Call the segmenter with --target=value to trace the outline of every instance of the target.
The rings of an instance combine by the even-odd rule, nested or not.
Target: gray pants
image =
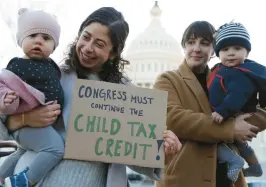
[[[218,144],[217,151],[217,158],[219,162],[223,163],[228,162],[226,163],[231,163],[235,161],[237,159],[238,155],[227,146],[224,144]],[[254,154],[254,150],[249,146],[247,142],[241,143],[237,142],[235,144],[238,149],[240,153],[240,156],[244,158],[244,159]]]
[[[33,128],[25,127],[13,133],[13,136],[19,145],[19,147],[17,151],[6,158],[6,159],[0,167],[0,177],[4,178],[12,176],[17,163],[21,155],[25,153],[28,149],[29,150],[33,151],[38,153],[29,165],[28,164],[29,169],[26,174],[29,180],[35,183],[39,181],[55,166],[61,161],[64,155],[64,142],[62,138],[51,125],[43,128]]]

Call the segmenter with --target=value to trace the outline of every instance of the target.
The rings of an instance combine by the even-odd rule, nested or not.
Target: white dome
[[[158,5],[158,1],[155,1],[155,6],[150,10],[152,19],[149,25],[144,31],[136,37],[130,45],[126,53],[126,57],[125,59],[129,60],[130,64],[126,71],[126,72],[133,81],[140,86],[145,87],[152,87],[154,81],[159,74],[164,71],[176,69],[182,61],[184,57],[183,56],[181,47],[179,43],[172,36],[168,34],[162,26],[160,19],[160,16],[162,12]]]
[[[145,29],[143,33],[139,34],[132,42],[127,51],[127,57],[131,57],[137,55],[143,55],[147,57],[148,53],[153,54],[164,53],[165,55],[169,55],[173,56],[178,60],[183,57],[182,52],[182,50],[179,43],[175,40],[175,38],[168,34],[162,26],[160,19],[160,16],[162,12],[158,5],[158,1],[155,1],[155,6],[151,9],[150,13],[151,12],[152,19],[149,26]]]

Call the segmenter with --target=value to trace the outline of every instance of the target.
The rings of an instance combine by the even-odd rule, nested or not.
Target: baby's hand
[[[4,99],[4,105],[7,106],[13,103],[15,99],[16,100],[18,98],[18,94],[17,93],[13,91],[9,91],[6,95]]]
[[[217,112],[213,112],[212,115],[213,120],[217,123],[221,124],[223,121],[223,116],[222,116],[218,113]]]

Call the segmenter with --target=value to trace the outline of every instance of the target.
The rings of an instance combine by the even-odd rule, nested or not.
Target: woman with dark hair
[[[129,31],[129,27],[122,14],[115,9],[110,7],[104,7],[95,11],[86,18],[80,27],[77,38],[70,47],[70,50],[64,64],[61,66],[62,70],[62,78],[61,83],[64,90],[64,107],[62,110],[62,118],[59,118],[54,126],[64,139],[70,113],[71,103],[74,83],[76,78],[131,85],[130,81],[123,77],[123,66],[126,61],[122,59],[121,54],[124,48]],[[36,185],[47,187],[62,187],[66,186],[73,187],[125,187],[128,185],[126,173],[126,166],[119,164],[109,164],[101,162],[89,162],[70,160],[63,160],[40,182]],[[12,139],[9,133],[25,126],[36,127],[43,127],[53,123],[61,113],[60,105],[56,104],[47,106],[43,106],[21,115],[17,115],[9,116],[7,119],[1,118],[0,131],[0,135],[1,139]],[[164,141],[166,155],[175,153],[181,146],[180,142],[173,132],[167,130],[164,135]],[[140,173],[148,176],[155,180],[159,180],[161,171],[160,169],[132,166],[128,166],[132,169]],[[18,162],[16,168],[16,172],[27,165],[36,153],[27,151]]]
[[[99,78],[103,81],[114,83],[120,83],[124,79],[123,75],[124,63],[129,63],[120,56],[124,48],[127,37],[129,33],[129,27],[122,14],[114,9],[108,8],[103,8],[96,11],[90,15],[84,20],[80,27],[76,41],[74,41],[70,48],[70,51],[68,55],[68,59],[65,61],[66,67],[66,71],[76,70],[79,78],[86,78],[88,72],[94,72],[96,67],[99,74]],[[97,29],[101,30],[101,27],[105,27],[104,28],[105,33],[102,33],[109,41],[112,46],[105,42],[98,39],[95,43],[99,49],[95,51],[99,58],[97,59],[92,59],[92,62],[90,64],[86,63],[86,57],[83,56],[84,52],[82,48],[86,41],[90,40],[90,34],[87,29],[90,24],[92,29]],[[116,11],[113,15],[112,11]],[[83,59],[81,61],[78,59]],[[85,60],[85,63],[82,61]],[[102,56],[107,55],[109,56]]]
[[[153,88],[164,90],[168,92],[167,125],[167,129],[171,130],[180,138],[183,145],[181,150],[176,155],[166,156],[166,166],[165,164],[163,179],[157,183],[157,187],[229,187],[233,186],[227,176],[227,165],[217,162],[217,143],[222,142],[231,143],[235,140],[242,142],[243,141],[250,140],[255,136],[259,129],[244,120],[250,118],[250,114],[246,114],[225,121],[223,125],[218,124],[214,122],[211,116],[212,111],[208,100],[207,77],[210,71],[207,65],[214,53],[214,39],[215,29],[211,24],[205,21],[196,21],[189,25],[185,31],[181,43],[186,57],[177,70],[162,73],[157,79]],[[236,183],[233,185],[236,187],[243,187],[247,185],[241,172]],[[252,115],[258,115],[266,124],[266,114],[261,110]]]

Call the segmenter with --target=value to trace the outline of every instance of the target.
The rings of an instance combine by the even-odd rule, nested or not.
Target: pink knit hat
[[[22,47],[22,43],[25,38],[30,35],[40,33],[46,34],[52,37],[55,42],[55,47],[57,47],[59,43],[60,33],[61,28],[55,17],[55,16],[52,15],[40,10],[34,11],[28,11],[28,9],[24,8],[23,8],[18,11],[19,16],[18,20],[17,35],[16,33],[17,42],[20,47]]]

